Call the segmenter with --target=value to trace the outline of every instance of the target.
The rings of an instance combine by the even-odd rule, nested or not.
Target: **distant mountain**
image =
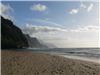
[[[13,22],[7,19],[4,19],[1,15],[1,48],[4,49],[15,48],[19,48],[28,47],[28,42],[26,38],[22,32],[18,27],[13,24]]]
[[[46,43],[46,47],[47,46],[50,48],[57,48],[57,46],[55,46],[55,45],[50,43]]]
[[[45,45],[42,44],[44,43],[40,43],[38,39],[34,37],[35,38],[30,37],[29,35],[25,35],[28,41],[29,47],[34,48],[49,48]]]
[[[39,39],[39,42],[45,45],[49,48],[58,48],[53,44],[45,42],[44,41]]]

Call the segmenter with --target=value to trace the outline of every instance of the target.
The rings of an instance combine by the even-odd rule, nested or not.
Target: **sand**
[[[39,53],[33,53],[29,51],[14,51],[2,50],[1,53],[1,75],[100,75],[100,64],[92,62],[79,60],[66,58],[58,56],[54,56],[49,54]]]

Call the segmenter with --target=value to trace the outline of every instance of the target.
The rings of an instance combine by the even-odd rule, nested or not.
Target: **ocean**
[[[77,59],[88,60],[98,62],[100,62],[100,48],[43,48],[45,49],[41,48],[29,48],[25,49],[22,50],[25,50],[31,51],[34,52],[38,53],[36,52],[41,53],[45,53],[54,55],[63,56],[69,58],[73,58]]]

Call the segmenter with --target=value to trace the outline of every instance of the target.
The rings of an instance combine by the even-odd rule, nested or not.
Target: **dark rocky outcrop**
[[[19,48],[28,47],[28,42],[26,38],[20,29],[13,24],[13,22],[7,19],[4,19],[2,16],[1,18],[1,49],[6,49],[15,48]]]

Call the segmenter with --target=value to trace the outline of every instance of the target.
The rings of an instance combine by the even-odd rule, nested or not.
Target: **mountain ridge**
[[[31,37],[27,34],[24,36],[27,38],[28,42],[30,48],[49,48],[45,45],[42,44],[44,43],[40,43],[40,41],[35,37]]]
[[[31,37],[27,34],[28,35],[23,34],[22,30],[15,25],[14,25],[12,21],[4,18],[1,16],[1,49],[5,49],[18,48],[26,48],[30,47],[35,48],[46,48],[48,47],[39,42],[39,40],[35,37],[31,38],[33,37]]]

